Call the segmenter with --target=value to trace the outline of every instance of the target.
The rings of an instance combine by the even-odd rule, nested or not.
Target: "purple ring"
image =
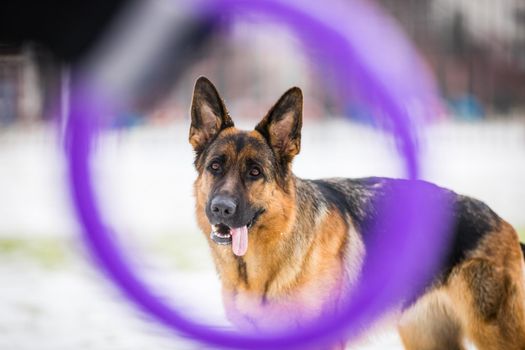
[[[129,299],[154,318],[184,336],[219,347],[243,349],[290,349],[323,344],[342,337],[347,338],[357,335],[365,324],[369,324],[385,310],[415,295],[415,291],[423,286],[438,263],[436,246],[441,246],[442,238],[434,227],[443,217],[436,203],[425,203],[424,194],[416,189],[403,190],[386,209],[384,217],[395,225],[393,230],[382,234],[380,243],[375,239],[365,260],[362,280],[352,293],[352,297],[338,316],[319,320],[309,328],[277,335],[244,335],[212,329],[188,319],[158,298],[128,265],[123,254],[111,238],[112,231],[102,219],[95,198],[89,164],[93,139],[102,126],[99,116],[114,115],[119,103],[99,94],[95,88],[86,84],[76,86],[73,93],[67,135],[67,159],[72,196],[77,215],[82,226],[85,241],[105,272]],[[386,20],[377,8],[360,1],[352,1],[352,12],[343,13],[326,5],[321,6],[309,1],[253,0],[218,0],[210,3],[202,12],[212,16],[217,14],[258,12],[282,21],[298,34],[306,45],[313,45],[331,58],[330,62],[340,72],[338,83],[344,93],[348,90],[347,81],[357,81],[366,99],[391,121],[392,131],[398,140],[409,180],[416,179],[419,173],[418,155],[412,121],[407,105],[415,103],[425,106],[436,95],[433,83],[407,42],[393,24]],[[393,49],[384,54],[392,54],[397,62],[389,62],[387,57],[376,57],[378,48],[384,51],[383,41]],[[417,233],[426,230],[426,236]],[[373,28],[366,23],[375,23]]]

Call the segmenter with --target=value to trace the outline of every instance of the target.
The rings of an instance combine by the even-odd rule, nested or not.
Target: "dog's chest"
[[[254,279],[250,286],[242,285],[237,285],[235,290],[223,289],[223,299],[226,313],[231,322],[241,329],[258,331],[263,330],[269,331],[279,329],[300,327],[324,313],[334,312],[339,302],[342,282],[341,274],[335,273],[328,278],[321,276],[301,283],[291,288],[284,288],[279,283],[284,281],[274,280],[272,286],[260,285],[258,289],[253,287]]]

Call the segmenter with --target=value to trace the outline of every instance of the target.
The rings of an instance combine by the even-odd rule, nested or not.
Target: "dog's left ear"
[[[281,164],[288,165],[291,161],[300,151],[302,119],[303,97],[301,89],[297,87],[293,87],[283,94],[276,104],[272,107],[268,113],[254,129],[259,132],[264,136],[273,150]]]

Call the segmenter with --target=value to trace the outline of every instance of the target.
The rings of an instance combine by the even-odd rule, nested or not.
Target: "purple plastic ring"
[[[386,208],[384,217],[394,223],[393,229],[382,234],[380,244],[372,244],[366,257],[361,281],[352,292],[351,297],[338,316],[322,318],[307,328],[282,334],[247,335],[214,329],[186,318],[155,295],[131,268],[111,236],[113,231],[102,219],[96,200],[89,166],[93,139],[101,128],[99,116],[114,115],[120,103],[102,95],[92,85],[75,85],[72,97],[69,123],[67,130],[67,155],[69,178],[74,206],[83,230],[85,241],[105,272],[130,300],[155,319],[184,336],[218,347],[245,349],[287,349],[312,347],[357,335],[364,327],[386,310],[413,296],[415,290],[423,285],[438,262],[435,247],[442,242],[437,231],[432,227],[441,217],[437,206],[431,204],[424,206],[423,194],[415,189],[403,191],[395,204]],[[388,119],[399,143],[408,179],[416,179],[420,173],[411,106],[417,105],[419,111],[436,96],[434,85],[415,52],[393,24],[373,5],[359,1],[351,1],[351,11],[337,3],[331,4],[309,1],[261,0],[217,0],[205,3],[200,12],[207,16],[258,13],[283,22],[302,39],[305,46],[322,51],[339,74],[338,87],[345,93],[349,80],[357,83],[366,100]],[[426,233],[423,238],[420,233],[423,229]]]

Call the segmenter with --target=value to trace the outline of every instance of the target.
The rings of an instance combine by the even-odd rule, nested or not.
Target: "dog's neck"
[[[288,196],[293,202],[284,207],[291,208],[277,216],[288,220],[273,220],[267,216],[261,219],[257,226],[259,231],[250,232],[248,251],[244,257],[236,257],[228,247],[212,244],[211,248],[223,287],[223,300],[228,319],[241,328],[255,326],[256,329],[281,329],[281,327],[297,326],[326,312],[335,312],[348,283],[346,248],[349,237],[346,221],[336,209],[327,207],[321,199],[313,182],[292,177]]]

